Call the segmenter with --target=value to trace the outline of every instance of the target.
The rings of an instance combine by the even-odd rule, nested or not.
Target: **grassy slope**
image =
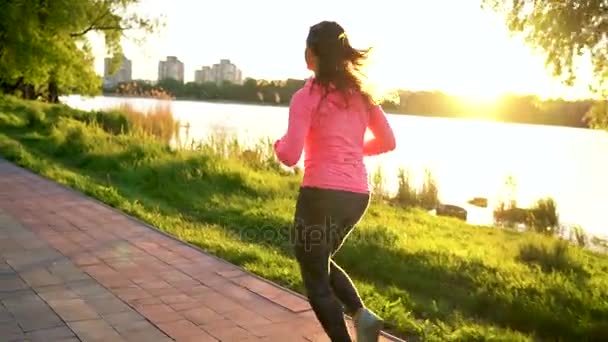
[[[542,236],[468,225],[452,219],[434,217],[417,210],[405,210],[374,202],[365,218],[338,255],[338,261],[354,278],[369,306],[380,313],[400,335],[419,336],[426,340],[508,341],[541,339],[590,340],[608,340],[608,259],[573,247],[562,251],[555,241]],[[264,163],[247,162],[235,157],[221,158],[207,144],[197,151],[171,151],[166,144],[140,134],[109,134],[107,123],[95,124],[92,115],[60,106],[50,106],[0,97],[0,155],[34,171],[84,192],[255,273],[302,292],[298,269],[290,253],[285,233],[291,220],[299,176],[283,174]]]

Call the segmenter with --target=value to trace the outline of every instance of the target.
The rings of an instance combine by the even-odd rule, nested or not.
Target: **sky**
[[[205,65],[216,63],[222,58],[228,58],[241,69],[244,77],[271,79],[304,78],[311,76],[304,63],[305,40],[310,26],[322,20],[336,21],[344,27],[353,46],[361,48],[372,47],[375,51],[367,74],[379,89],[437,90],[478,100],[491,99],[504,93],[534,94],[544,98],[551,97],[578,98],[587,96],[587,88],[584,82],[575,87],[565,87],[545,69],[543,56],[535,52],[518,37],[511,37],[502,18],[493,12],[481,9],[481,0],[376,0],[372,1],[316,0],[299,1],[271,0],[226,0],[209,2],[197,0],[143,0],[136,9],[138,13],[161,18],[166,25],[139,45],[125,38],[123,45],[125,56],[132,60],[133,79],[157,79],[158,62],[169,55],[176,56],[185,64],[185,81],[193,81],[195,71]],[[96,58],[96,71],[103,75],[103,59],[106,55],[102,40],[93,38],[92,42]],[[579,71],[583,80],[589,75],[588,69]]]

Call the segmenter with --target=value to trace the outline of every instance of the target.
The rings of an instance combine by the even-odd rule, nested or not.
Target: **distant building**
[[[242,72],[232,63],[227,59],[223,59],[219,61],[221,62],[210,66],[205,66],[200,70],[195,71],[195,82],[200,83],[215,82],[213,83],[220,84],[226,81],[236,84],[242,84]]]
[[[203,82],[215,82],[215,77],[213,74],[211,67],[207,66],[204,66],[202,69],[202,76]]]
[[[120,83],[129,82],[132,80],[132,62],[123,55],[121,64],[118,70],[113,73],[111,73],[112,58],[105,58],[104,63],[104,77],[103,79],[104,87],[113,87]]]
[[[165,61],[160,61],[158,69],[158,80],[161,81],[167,79],[173,79],[182,82],[184,81],[184,65],[177,57],[173,56],[168,56]]]
[[[195,83],[199,83],[197,84],[203,83],[202,70],[195,70],[195,74],[194,79]]]

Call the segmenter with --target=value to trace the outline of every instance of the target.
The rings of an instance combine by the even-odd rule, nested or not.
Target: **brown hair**
[[[365,76],[362,71],[363,66],[371,49],[362,50],[356,49],[351,46],[343,28],[335,22],[327,21],[323,21],[311,27],[306,41],[307,47],[317,56],[317,61],[315,83],[323,87],[326,96],[330,91],[330,87],[344,95],[345,101],[348,97],[348,93],[353,90],[359,92],[370,106],[375,102],[371,93],[365,89],[363,80]]]

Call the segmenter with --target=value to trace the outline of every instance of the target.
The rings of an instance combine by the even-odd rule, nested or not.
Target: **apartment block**
[[[165,61],[160,61],[158,68],[158,80],[160,81],[168,79],[173,79],[182,82],[184,81],[184,64],[177,57],[173,56],[168,56]]]
[[[113,73],[111,73],[112,58],[104,58],[104,76],[103,81],[104,87],[112,87],[117,85],[121,83],[130,82],[132,79],[132,62],[123,55],[120,68]]]
[[[240,69],[228,59],[221,59],[219,63],[214,64],[211,66],[206,66],[202,67],[202,69],[195,71],[195,82],[200,83],[214,82],[215,83],[220,84],[227,81],[236,84],[242,84],[242,73]]]

